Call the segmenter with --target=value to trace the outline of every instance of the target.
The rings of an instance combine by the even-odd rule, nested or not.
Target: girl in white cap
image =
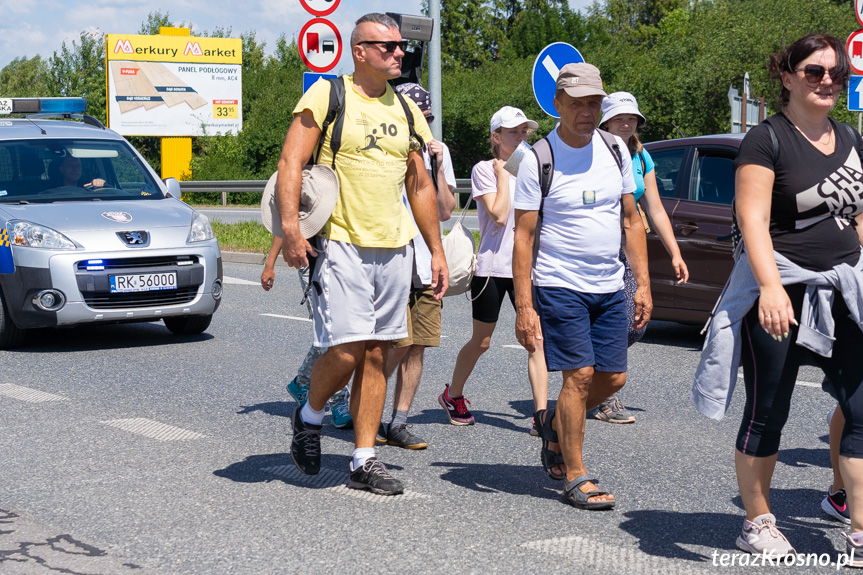
[[[493,115],[490,122],[490,142],[493,159],[477,163],[472,170],[472,198],[476,200],[481,237],[477,257],[477,265],[471,288],[473,327],[471,338],[459,352],[450,384],[439,397],[439,403],[447,412],[450,422],[455,425],[471,425],[476,422],[466,405],[470,403],[463,395],[464,386],[480,356],[487,350],[498,319],[503,299],[508,296],[514,307],[514,289],[512,277],[512,266],[514,215],[513,200],[516,178],[503,167],[505,163],[538,126],[536,122],[527,118],[521,109],[505,105]],[[528,373],[536,410],[546,409],[548,378],[542,346],[539,340],[536,350],[528,356]]]
[[[600,127],[614,135],[619,136],[627,145],[632,158],[633,173],[637,188],[634,195],[638,208],[649,216],[650,222],[672,259],[672,263],[678,283],[685,283],[688,279],[688,269],[681,256],[670,222],[661,202],[655,178],[654,163],[647,150],[643,148],[638,136],[637,130],[646,120],[640,112],[635,98],[631,93],[621,91],[610,94],[603,99]],[[593,416],[597,419],[614,423],[633,423],[636,419],[624,406],[617,392],[593,410]],[[636,282],[622,250],[619,257],[626,267],[624,279],[627,303],[631,327],[635,306],[632,298],[636,290]],[[628,342],[629,347],[640,340],[645,330],[634,330],[630,327]]]

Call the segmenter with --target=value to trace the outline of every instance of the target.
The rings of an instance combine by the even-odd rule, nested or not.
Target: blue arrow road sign
[[[317,73],[305,72],[303,75],[303,94],[320,78],[334,78],[339,77],[335,74]]]
[[[544,112],[555,118],[559,118],[553,104],[557,78],[560,69],[566,64],[584,62],[584,58],[575,47],[563,42],[558,42],[546,46],[539,54],[534,64],[532,75],[533,90],[536,100]]]
[[[863,80],[863,76],[857,76],[853,75],[849,77],[848,106],[848,111],[854,111],[863,112],[863,96],[861,96],[861,91],[863,91],[863,84],[861,84],[861,80]]]

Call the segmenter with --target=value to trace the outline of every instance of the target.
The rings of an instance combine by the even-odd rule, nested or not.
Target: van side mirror
[[[163,181],[167,188],[167,197],[173,198],[180,199],[182,194],[180,184],[176,178],[170,177],[163,180]]]

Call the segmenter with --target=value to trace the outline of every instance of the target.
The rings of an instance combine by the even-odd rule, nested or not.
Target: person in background
[[[507,297],[514,306],[515,298],[512,269],[514,217],[513,201],[516,178],[503,167],[521,142],[525,142],[538,127],[536,122],[527,118],[521,109],[505,105],[493,115],[490,122],[490,142],[493,159],[476,163],[471,173],[472,198],[476,200],[480,231],[480,243],[477,255],[477,266],[471,285],[473,327],[471,337],[458,354],[450,383],[437,399],[447,413],[450,423],[461,426],[475,424],[475,418],[467,407],[470,403],[464,396],[464,387],[480,356],[487,351],[498,320],[503,299]],[[537,336],[535,349],[528,353],[528,374],[536,412],[547,407],[548,379],[540,332]]]
[[[600,127],[623,140],[632,158],[633,173],[637,188],[633,195],[637,205],[649,216],[649,220],[670,256],[678,283],[686,283],[689,273],[674,236],[674,232],[661,201],[657,187],[653,161],[647,150],[643,148],[637,132],[645,121],[634,96],[627,92],[614,92],[603,99]],[[615,393],[590,412],[594,418],[612,423],[634,423],[636,418],[624,406],[619,393]],[[632,327],[635,310],[634,295],[637,288],[635,278],[621,248],[620,257],[625,266],[624,287],[629,318],[628,347],[643,338],[644,329],[637,330]]]
[[[407,418],[422,376],[424,352],[426,347],[440,347],[442,300],[434,297],[430,271],[431,253],[419,233],[413,240],[415,263],[415,270],[408,305],[408,337],[393,342],[393,348],[389,350],[385,372],[388,377],[398,368],[391,419],[389,424],[382,423],[375,441],[408,449],[425,449],[429,443],[411,431]],[[449,149],[444,143],[432,140],[423,154],[426,169],[432,177],[432,156],[437,171],[432,180],[436,184],[437,214],[439,221],[449,220],[456,203],[453,191],[456,185]],[[431,109],[430,93],[417,83],[403,83],[396,86],[396,90],[412,99],[423,113],[427,122],[431,124],[434,120]]]
[[[313,368],[319,357],[324,353],[325,349],[312,343],[295,377],[287,384],[286,388],[289,393],[296,401],[299,406],[305,405]],[[327,402],[331,412],[330,421],[333,426],[340,429],[352,427],[352,420],[349,409],[350,384],[348,384]],[[273,288],[275,277],[275,264],[282,247],[281,237],[274,234],[261,276],[261,285],[266,292]],[[299,274],[302,279],[304,271],[300,269]]]

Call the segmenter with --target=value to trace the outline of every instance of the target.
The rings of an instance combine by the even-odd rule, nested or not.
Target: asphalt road
[[[528,435],[532,406],[526,372],[526,353],[515,344],[512,309],[505,305],[500,328],[465,389],[478,424],[468,427],[452,427],[436,402],[470,326],[470,306],[462,296],[445,299],[442,347],[428,352],[424,376],[411,417],[415,431],[431,443],[423,452],[382,446],[377,453],[409,489],[404,496],[385,498],[345,489],[353,433],[325,426],[321,475],[309,478],[296,472],[289,455],[289,417],[295,405],[284,389],[307,351],[312,329],[300,305],[295,271],[279,266],[274,290],[266,294],[257,283],[261,266],[227,263],[224,302],[207,333],[197,337],[172,337],[161,324],[106,326],[38,333],[28,348],[0,353],[0,574],[79,573],[83,574],[458,573],[775,573],[775,567],[721,567],[722,554],[741,560],[733,546],[743,518],[733,468],[733,443],[742,408],[743,393],[736,394],[728,417],[717,423],[697,414],[687,398],[701,343],[697,328],[657,322],[631,351],[629,381],[622,398],[639,419],[633,426],[587,422],[586,464],[617,497],[615,511],[581,512],[558,501],[561,484],[546,478],[539,464],[539,440]],[[823,515],[819,505],[830,479],[825,417],[832,403],[819,388],[820,371],[806,367],[801,373],[774,480],[773,507],[780,526],[799,551],[836,560],[843,528]],[[557,397],[560,375],[552,375],[550,396]],[[836,570],[832,565],[805,571]]]

